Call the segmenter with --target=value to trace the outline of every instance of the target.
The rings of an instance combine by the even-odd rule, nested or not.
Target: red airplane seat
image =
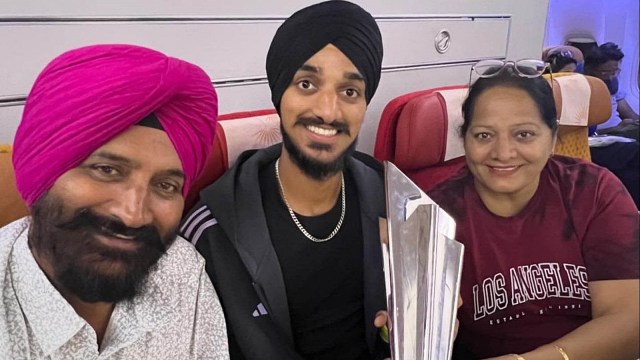
[[[458,128],[462,123],[461,106],[467,94],[467,87],[463,85],[436,88],[409,93],[395,98],[385,107],[377,133],[374,151],[374,157],[380,161],[391,161],[422,189],[428,191],[460,169],[464,164],[464,151],[462,139],[458,135]]]
[[[12,145],[0,145],[0,228],[22,217],[29,215],[29,210],[19,194],[16,186],[15,175],[12,162]]]
[[[212,149],[203,172],[193,185],[185,201],[185,213],[199,200],[199,194],[202,189],[215,181],[227,170],[232,166],[239,155],[245,150],[265,148],[281,141],[279,122],[279,117],[275,109],[266,109],[254,111],[240,112],[220,115],[218,119],[216,136],[212,145]]]

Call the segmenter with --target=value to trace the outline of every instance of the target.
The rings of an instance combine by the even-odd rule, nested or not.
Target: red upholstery
[[[432,93],[438,89],[428,89],[414,92],[402,95],[394,99],[387,104],[384,109],[379,123],[374,150],[374,157],[381,161],[387,160],[393,162],[394,158],[396,142],[396,128],[399,116],[405,105],[411,100],[419,96]],[[465,86],[448,86],[439,89],[450,89],[461,88]]]
[[[438,92],[418,97],[408,102],[399,116],[396,131],[395,165],[405,170],[417,170],[429,164],[437,164],[443,161],[444,151],[446,147],[446,137],[448,122],[444,100]],[[430,149],[436,151],[420,151],[420,149]],[[423,136],[411,136],[415,133]],[[427,118],[433,121],[423,121]]]
[[[457,85],[419,91],[403,95],[392,100],[384,109],[379,125],[374,150],[374,157],[379,160],[392,162],[421,188],[427,191],[460,169],[464,164],[464,154],[461,140],[457,135],[457,129],[462,120],[459,107],[466,94],[466,85]]]
[[[216,180],[233,164],[240,153],[245,150],[267,147],[281,141],[281,137],[279,129],[279,118],[274,108],[261,110],[232,113],[219,116],[216,136],[212,145],[212,150],[202,174],[193,184],[192,188],[185,201],[185,211],[189,210],[197,201],[199,197],[199,193],[202,189]]]
[[[0,145],[0,228],[15,220],[27,215],[29,212],[25,204],[21,198],[16,188],[15,175],[12,162],[12,150],[10,146]]]

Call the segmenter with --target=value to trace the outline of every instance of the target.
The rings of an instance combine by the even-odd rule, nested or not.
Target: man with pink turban
[[[3,302],[0,318],[0,359],[98,358],[133,359],[228,359],[225,322],[217,295],[204,269],[204,262],[190,243],[175,235],[190,185],[203,169],[214,136],[217,117],[217,96],[207,75],[197,66],[146,48],[129,45],[95,45],[72,50],[57,57],[38,76],[28,97],[21,122],[15,137],[13,158],[17,187],[32,214],[0,229],[0,286]]]

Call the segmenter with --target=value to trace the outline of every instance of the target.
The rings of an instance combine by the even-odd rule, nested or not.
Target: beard
[[[140,291],[148,275],[156,266],[157,262],[174,240],[177,228],[162,239],[156,227],[149,225],[137,228],[130,228],[118,220],[98,215],[88,208],[81,208],[74,211],[67,211],[62,200],[46,193],[32,206],[32,224],[29,234],[29,244],[33,252],[44,259],[50,264],[53,271],[51,280],[56,287],[60,287],[86,302],[116,302],[133,299]],[[130,237],[139,244],[134,250],[124,250],[113,248],[103,244],[97,239],[95,235],[114,236],[114,234]]]
[[[346,163],[346,159],[355,151],[357,138],[340,154],[334,160],[327,162],[323,162],[308,156],[294,143],[289,135],[284,128],[281,121],[280,128],[284,146],[293,162],[308,176],[313,179],[321,181],[331,176],[344,170]],[[296,125],[300,124],[302,126],[314,124],[316,125],[324,123],[321,119],[301,118],[297,120]],[[348,136],[350,133],[347,125],[342,122],[335,121],[331,124],[340,132],[345,132]],[[331,145],[315,143],[312,143],[308,146],[315,150],[328,151],[331,149]]]

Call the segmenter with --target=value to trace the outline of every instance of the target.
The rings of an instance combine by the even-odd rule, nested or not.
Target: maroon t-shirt
[[[465,245],[461,292],[464,303],[458,313],[460,324],[458,342],[478,357],[483,357],[526,352],[563,336],[591,319],[591,305],[588,285],[590,281],[621,279],[634,279],[639,277],[639,216],[633,201],[622,183],[609,171],[594,164],[571,158],[555,156],[548,163],[541,173],[540,184],[529,204],[518,214],[512,217],[500,217],[490,212],[482,202],[473,185],[473,177],[466,167],[448,181],[436,187],[428,195],[454,218],[457,224],[456,238]]]

